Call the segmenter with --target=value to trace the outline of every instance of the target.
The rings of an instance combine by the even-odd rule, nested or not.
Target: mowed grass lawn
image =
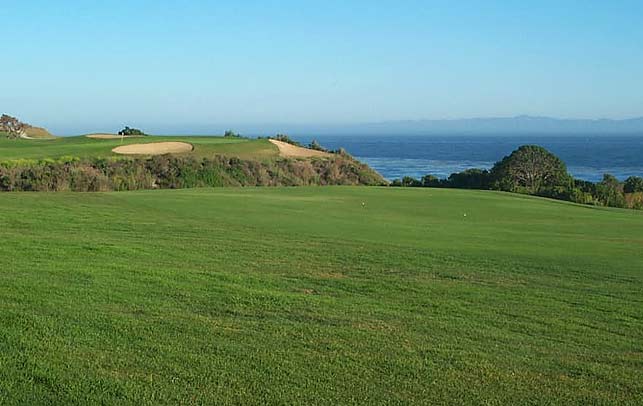
[[[0,404],[443,404],[639,404],[643,402],[643,212],[601,209],[502,193],[428,189],[318,187],[203,189],[84,194],[0,193]]]
[[[278,156],[278,148],[265,139],[230,138],[210,136],[152,136],[117,139],[93,139],[82,136],[35,140],[18,139],[14,140],[0,136],[0,161],[24,159],[33,159],[37,160],[49,158],[76,157],[86,158],[99,157],[112,157],[123,156],[112,152],[113,148],[123,145],[175,141],[190,143],[194,146],[194,151],[189,154],[197,157],[210,156],[214,154],[225,154],[237,156],[244,158],[274,158]]]

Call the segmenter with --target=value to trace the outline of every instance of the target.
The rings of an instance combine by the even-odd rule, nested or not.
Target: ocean
[[[630,176],[643,176],[643,136],[595,136],[568,135],[562,136],[432,136],[380,136],[321,135],[313,137],[292,137],[303,143],[309,143],[313,138],[326,148],[335,149],[342,147],[358,159],[366,163],[390,180],[408,176],[419,178],[427,174],[445,178],[452,173],[471,168],[488,168],[521,145],[530,144],[539,145],[546,148],[562,159],[567,165],[569,172],[576,178],[595,182],[600,181],[605,173],[609,173],[622,180]]]

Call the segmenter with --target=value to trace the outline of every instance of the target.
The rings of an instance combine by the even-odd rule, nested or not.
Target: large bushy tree
[[[490,173],[492,188],[507,191],[532,194],[548,194],[557,193],[556,189],[569,189],[572,180],[563,161],[544,148],[536,145],[526,145],[520,147],[494,165]]]

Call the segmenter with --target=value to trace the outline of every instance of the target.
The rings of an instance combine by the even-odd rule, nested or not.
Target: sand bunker
[[[158,142],[156,143],[133,144],[120,146],[112,149],[113,152],[118,154],[137,155],[159,155],[173,153],[183,153],[193,151],[193,145],[182,142]]]
[[[97,139],[114,139],[129,138],[133,138],[130,136],[122,136],[115,134],[90,134],[85,136],[88,138]]]
[[[270,139],[269,141],[275,145],[279,148],[280,155],[284,157],[304,158],[311,157],[329,157],[331,154],[324,152],[301,147],[296,146],[288,143],[276,140]]]

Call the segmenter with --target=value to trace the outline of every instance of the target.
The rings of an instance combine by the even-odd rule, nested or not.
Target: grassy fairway
[[[433,189],[331,188],[250,189],[239,188],[92,194],[0,194],[0,404],[60,403],[65,404],[121,403],[132,404],[346,404],[451,403],[553,404],[642,403],[643,394],[643,212],[591,208],[534,198],[496,193]]]
[[[212,155],[214,153],[230,154],[246,158],[253,158],[274,157],[278,156],[278,149],[266,140],[256,140],[218,137],[154,136],[119,139],[91,139],[83,136],[36,140],[11,140],[0,136],[0,160],[60,158],[66,156],[83,157],[98,157],[121,156],[112,152],[113,148],[122,145],[156,142],[175,141],[190,143],[194,146],[193,155],[200,156]]]

